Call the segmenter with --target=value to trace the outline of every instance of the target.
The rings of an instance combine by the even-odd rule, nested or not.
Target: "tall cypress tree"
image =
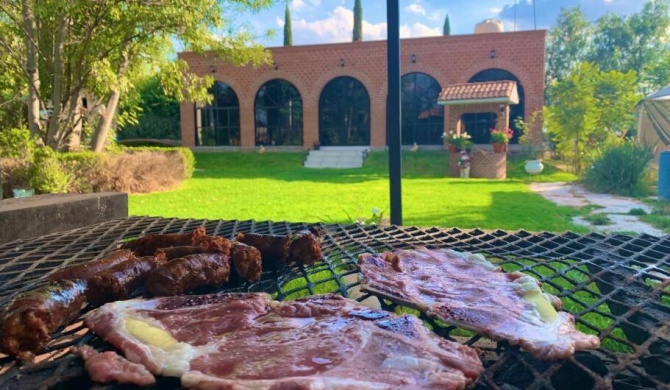
[[[363,40],[362,31],[362,9],[361,0],[356,0],[354,8],[354,16],[353,39],[354,42]]]
[[[450,21],[449,16],[450,15],[446,14],[443,29],[443,35],[447,36],[450,35]]]
[[[292,46],[292,29],[290,12],[288,3],[286,4],[285,13],[284,38],[284,46]]]

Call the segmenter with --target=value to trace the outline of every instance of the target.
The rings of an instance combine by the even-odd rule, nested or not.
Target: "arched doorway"
[[[303,103],[299,92],[293,84],[283,79],[274,79],[266,83],[258,90],[255,100],[255,141],[257,146],[264,145],[303,145]]]
[[[238,97],[234,90],[224,82],[218,81],[209,89],[209,93],[213,95],[213,99],[210,104],[203,106],[196,105],[196,146],[239,146],[240,142],[240,126],[239,103]]]
[[[519,98],[519,103],[515,105],[510,105],[510,114],[509,118],[510,126],[514,131],[513,138],[509,141],[512,143],[517,143],[522,130],[516,127],[515,121],[518,117],[525,118],[525,98],[524,89],[521,83],[516,76],[507,70],[495,68],[491,68],[482,71],[470,78],[469,82],[505,81],[504,80],[514,81],[517,83],[517,87]]]
[[[370,99],[366,88],[361,82],[354,78],[347,76],[341,76],[328,82],[321,93],[319,101],[319,142],[325,146],[366,146],[370,144]]]
[[[402,131],[402,145],[411,145],[415,143],[421,145],[443,145],[441,135],[444,131],[444,108],[437,103],[441,88],[438,82],[432,77],[423,73],[409,73],[401,77]]]

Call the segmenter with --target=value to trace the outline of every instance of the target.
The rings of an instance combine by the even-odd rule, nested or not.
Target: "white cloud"
[[[291,0],[290,5],[291,10],[296,11],[297,11],[306,7],[306,5],[304,1],[302,0]]]
[[[328,43],[341,42],[348,42],[352,39],[353,23],[353,11],[342,6],[338,6],[324,19],[309,21],[303,17],[292,21],[294,44]],[[403,38],[434,36],[439,36],[442,32],[440,27],[433,28],[418,22],[410,25],[406,24],[400,25],[400,35]],[[362,23],[364,41],[384,40],[387,36],[387,24],[384,22],[374,24],[364,20]],[[276,22],[279,27],[283,27],[283,20],[277,17]]]
[[[400,26],[400,38],[414,38],[419,37],[438,36],[442,34],[441,28],[432,28],[421,23],[416,22],[410,26],[404,24]]]
[[[318,7],[321,3],[321,1],[319,0],[310,0],[310,2],[313,6]]]
[[[414,3],[407,6],[403,9],[408,12],[419,15],[426,15],[426,11],[424,7],[418,3]]]
[[[285,24],[284,18],[276,17],[276,22],[278,27],[283,28]]]

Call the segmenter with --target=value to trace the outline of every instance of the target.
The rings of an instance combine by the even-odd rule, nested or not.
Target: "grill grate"
[[[385,310],[415,313],[428,323],[439,335],[480,348],[486,369],[475,387],[501,389],[527,388],[535,389],[612,388],[622,389],[667,388],[670,381],[670,237],[606,235],[596,234],[580,235],[569,232],[563,234],[427,228],[323,225],[327,233],[323,245],[325,260],[310,268],[295,267],[279,271],[266,271],[260,281],[231,287],[228,291],[266,291],[281,300],[328,292],[335,292],[363,301],[377,301],[376,297],[359,292],[356,261],[359,253],[418,247],[445,248],[483,253],[487,258],[507,271],[519,270],[543,281],[543,289],[560,297],[568,311],[575,315],[578,328],[586,333],[599,334],[602,344],[598,350],[578,353],[569,359],[557,362],[542,362],[503,342],[497,343],[452,326],[445,327],[415,311],[385,301],[379,302]],[[34,288],[44,282],[48,273],[60,267],[99,258],[117,246],[120,242],[146,234],[189,232],[199,226],[205,226],[208,234],[232,238],[240,231],[267,234],[284,234],[304,228],[308,224],[287,222],[223,221],[134,217],[49,235],[29,241],[17,241],[0,246],[0,308],[16,293]],[[9,357],[0,357],[0,388],[84,388],[92,386],[79,360],[66,352],[70,346],[88,343],[100,349],[110,348],[79,323],[67,328],[46,348],[40,363],[20,366]],[[178,379],[160,378],[156,388],[179,388]]]

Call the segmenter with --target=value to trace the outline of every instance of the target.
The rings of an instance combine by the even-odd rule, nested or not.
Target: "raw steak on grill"
[[[401,250],[372,255],[367,253],[359,256],[362,289],[372,292],[380,296],[418,309],[437,319],[484,335],[494,340],[507,340],[513,345],[518,345],[532,353],[537,358],[550,360],[568,358],[577,350],[593,349],[599,346],[598,337],[581,333],[574,328],[574,316],[562,310],[562,302],[555,296],[543,293],[537,280],[520,272],[505,273],[485,259],[482,255],[457,252],[452,250],[431,250],[425,249]]]
[[[132,300],[109,303],[90,313],[85,321],[91,330],[121,350],[129,361],[142,364],[152,373],[180,377],[183,387],[198,389],[353,389],[372,389],[463,388],[474,381],[482,371],[482,364],[475,349],[446,340],[430,332],[415,316],[395,316],[388,312],[370,309],[351,300],[335,295],[324,295],[283,302],[274,301],[265,293],[223,293],[210,295],[165,297],[149,300]]]

